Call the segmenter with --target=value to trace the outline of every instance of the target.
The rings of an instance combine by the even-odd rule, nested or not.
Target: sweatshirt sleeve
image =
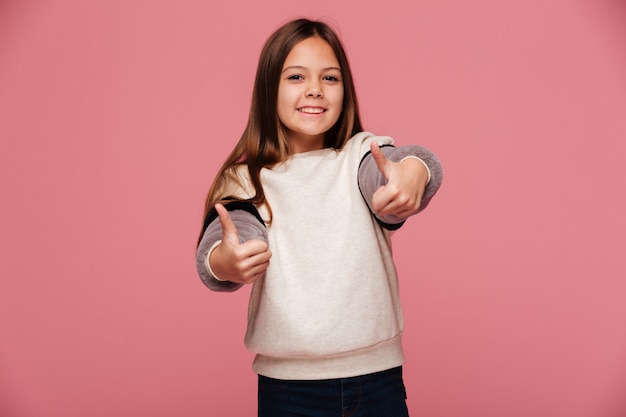
[[[380,148],[387,158],[394,162],[399,162],[404,159],[413,157],[418,159],[426,165],[429,173],[429,181],[425,189],[420,206],[419,212],[424,210],[441,185],[443,174],[441,165],[437,157],[428,149],[414,145],[395,147],[391,145],[384,145]],[[358,181],[361,192],[372,213],[372,197],[375,191],[387,182],[384,176],[379,170],[369,150],[362,159],[358,171]],[[395,230],[401,227],[404,221],[393,215],[380,216],[376,216],[377,221],[385,228],[389,230]]]
[[[209,262],[209,256],[211,252],[221,242],[222,232],[222,228],[217,213],[214,208],[207,216],[204,223],[205,231],[196,251],[196,268],[201,280],[209,289],[220,292],[231,292],[236,290],[243,286],[243,284],[222,280],[215,276],[210,267]],[[250,240],[262,240],[267,242],[267,230],[261,217],[252,203],[244,202],[234,202],[225,205],[234,224],[237,230],[241,243]]]

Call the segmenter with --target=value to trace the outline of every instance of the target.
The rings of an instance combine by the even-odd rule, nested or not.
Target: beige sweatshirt
[[[273,212],[272,225],[267,228],[254,214],[254,207],[227,207],[243,241],[250,239],[264,239],[273,253],[266,275],[253,284],[249,306],[249,317],[245,341],[247,348],[256,354],[253,367],[259,374],[280,379],[323,379],[355,376],[392,368],[403,363],[401,340],[403,321],[398,289],[398,282],[391,251],[390,232],[402,223],[391,217],[376,219],[369,207],[372,193],[385,181],[369,153],[370,141],[376,141],[381,146],[394,144],[392,139],[363,132],[350,139],[341,151],[329,148],[292,155],[286,162],[261,172],[262,185]],[[198,273],[209,288],[225,291],[238,289],[240,285],[219,280],[211,273],[208,256],[221,237],[221,225],[213,213],[198,249],[197,258]],[[397,148],[385,146],[382,151],[392,160],[398,161],[408,156],[418,157],[428,166],[431,176],[421,207],[425,207],[441,183],[441,167],[435,156],[424,148],[410,146]],[[239,190],[238,197],[250,196],[252,190]],[[267,212],[259,206],[258,213],[262,219],[267,219]]]

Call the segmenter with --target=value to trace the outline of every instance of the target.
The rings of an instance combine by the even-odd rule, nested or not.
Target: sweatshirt
[[[350,377],[385,370],[402,364],[404,360],[401,341],[403,323],[396,270],[392,259],[391,232],[402,225],[403,221],[393,216],[377,217],[370,208],[372,194],[386,181],[369,152],[370,142],[376,141],[388,159],[397,162],[407,157],[417,157],[428,167],[430,178],[419,209],[424,209],[439,187],[442,177],[441,165],[433,153],[422,147],[412,146],[393,147],[393,139],[362,132],[351,138],[341,150],[327,148],[291,155],[286,161],[261,171],[261,180],[267,201],[271,205],[273,216],[271,224],[267,226],[268,213],[264,206],[255,208],[249,203],[231,203],[227,208],[242,241],[258,239],[267,241],[273,256],[265,275],[254,283],[251,291],[245,345],[256,354],[253,365],[255,372],[272,378],[306,380]],[[218,291],[234,291],[242,285],[221,280],[212,273],[208,261],[211,250],[221,242],[221,225],[214,210],[205,221],[206,228],[197,251],[196,265],[202,281],[211,289]],[[246,166],[239,171],[243,186],[232,191],[238,198],[249,198],[255,193],[247,179]]]

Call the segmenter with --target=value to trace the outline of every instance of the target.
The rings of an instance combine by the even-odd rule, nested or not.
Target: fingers
[[[271,256],[271,252],[268,247],[267,243],[261,240],[249,240],[244,243],[240,244],[236,251],[235,255],[237,259],[244,260],[248,260],[247,267],[258,263],[262,263],[268,260]]]
[[[370,148],[371,154],[380,172],[384,175],[387,180],[389,179],[389,161],[386,157],[381,150],[377,142],[370,142]]]
[[[221,204],[216,204],[215,209],[218,215],[220,223],[222,227],[222,241],[210,254],[209,262],[214,273],[221,279],[244,284],[252,283],[264,275],[269,266],[269,262],[271,255],[267,242],[260,240],[251,240],[241,243],[237,229],[226,208]]]
[[[269,266],[272,253],[268,248],[266,243],[261,241],[249,241],[242,246],[250,246],[248,248],[250,255],[242,260],[240,264],[240,267],[244,275],[251,277],[257,277],[265,273],[265,272]]]
[[[222,228],[222,241],[229,241],[236,244],[239,243],[239,239],[237,230],[225,207],[221,204],[215,204],[215,210],[217,211]]]
[[[403,218],[410,216],[418,211],[421,201],[421,197],[420,193],[415,194],[415,193],[404,192],[392,185],[387,185],[382,187],[373,194],[372,203],[373,208],[378,215],[387,215],[391,214]]]
[[[251,283],[262,276],[268,268],[272,254],[266,242],[259,240],[249,240],[244,243],[232,245],[227,242],[223,241],[209,254],[209,262],[212,270],[220,279],[245,284]]]
[[[229,277],[231,281],[242,283],[251,283],[262,276],[269,266],[272,254],[265,242],[257,240],[250,240],[238,246],[230,263]]]
[[[409,159],[399,163],[395,163],[389,160],[385,162],[388,182],[374,193],[372,197],[372,207],[378,216],[393,215],[402,218],[406,218],[418,212],[421,204],[423,195],[427,181],[427,173],[422,163],[413,159]]]

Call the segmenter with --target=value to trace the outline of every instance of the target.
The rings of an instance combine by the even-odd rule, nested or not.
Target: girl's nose
[[[310,84],[307,89],[306,94],[307,97],[312,97],[319,98],[323,97],[323,91],[320,85],[318,84]]]

